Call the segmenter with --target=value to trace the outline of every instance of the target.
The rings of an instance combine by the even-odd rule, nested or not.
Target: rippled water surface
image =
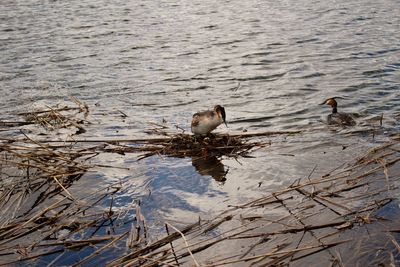
[[[326,173],[353,158],[361,151],[398,129],[400,109],[400,25],[399,2],[395,0],[371,1],[311,1],[257,1],[120,1],[75,0],[67,1],[0,1],[0,109],[2,119],[12,118],[15,113],[32,109],[36,105],[50,105],[61,102],[70,94],[89,104],[92,124],[80,138],[126,138],[149,137],[144,131],[150,127],[149,122],[164,123],[172,128],[178,126],[188,131],[192,113],[220,104],[226,107],[228,127],[220,126],[218,132],[290,130],[303,130],[302,135],[270,137],[271,145],[252,153],[253,158],[196,160],[191,158],[150,157],[137,162],[137,155],[99,156],[96,161],[130,168],[100,170],[101,175],[87,175],[79,181],[78,190],[83,184],[95,191],[97,186],[121,180],[129,187],[115,198],[118,206],[140,198],[144,215],[156,234],[165,220],[191,222],[200,216],[223,210],[229,205],[243,202],[292,183],[294,179]],[[355,128],[339,129],[326,126],[323,122],[330,109],[319,105],[326,97],[338,96],[339,109],[353,114],[359,124]],[[382,128],[376,118],[384,113]],[[371,128],[380,130],[372,139]],[[124,119],[120,111],[128,116]]]

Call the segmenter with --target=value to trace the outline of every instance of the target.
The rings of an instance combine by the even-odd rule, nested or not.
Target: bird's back
[[[204,135],[209,133],[222,123],[222,119],[218,117],[218,116],[214,111],[206,110],[208,111],[199,112],[194,114],[192,120],[191,125],[191,129],[194,134]]]
[[[333,113],[328,116],[328,124],[332,124],[348,126],[352,126],[356,125],[356,123],[354,119],[349,115],[344,113]]]

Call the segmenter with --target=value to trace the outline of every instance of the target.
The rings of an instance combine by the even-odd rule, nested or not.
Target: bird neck
[[[337,106],[333,106],[332,113],[337,113]]]

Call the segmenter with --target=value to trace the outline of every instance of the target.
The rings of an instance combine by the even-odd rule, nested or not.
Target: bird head
[[[217,105],[214,107],[214,111],[221,116],[223,121],[226,126],[227,126],[226,119],[226,115],[224,107],[220,106],[221,105]]]
[[[337,103],[335,99],[336,98],[329,98],[327,99],[322,103],[319,105],[325,105],[323,104],[330,105],[332,107],[337,107]]]

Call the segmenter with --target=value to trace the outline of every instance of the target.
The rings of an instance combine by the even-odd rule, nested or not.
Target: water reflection
[[[201,157],[193,157],[192,160],[192,164],[195,168],[198,173],[203,176],[212,176],[217,182],[224,183],[226,180],[226,175],[228,172],[228,168],[225,172],[225,167],[219,159],[215,156],[205,156]]]

